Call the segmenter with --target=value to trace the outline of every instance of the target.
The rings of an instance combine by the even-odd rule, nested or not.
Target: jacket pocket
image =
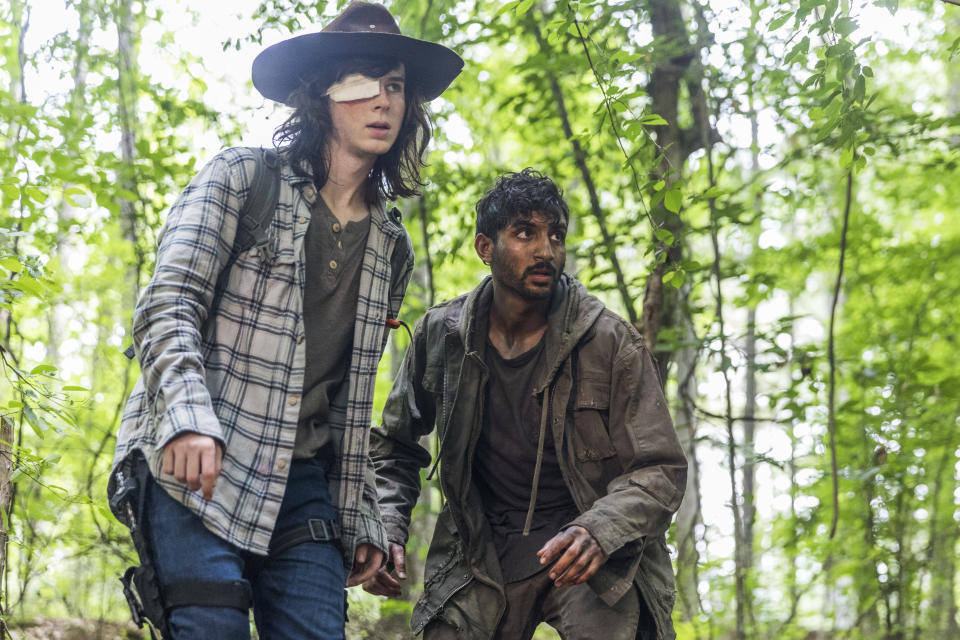
[[[438,518],[432,542],[427,556],[424,573],[424,592],[414,609],[411,621],[411,625],[415,633],[419,633],[433,619],[439,616],[446,602],[471,582],[473,575],[464,556],[462,543],[448,510],[444,509]]]
[[[608,432],[610,396],[610,386],[606,381],[583,380],[576,394],[573,413],[574,428],[572,437],[575,456],[581,472],[595,489],[601,491],[609,481],[621,473],[616,467],[616,452]]]

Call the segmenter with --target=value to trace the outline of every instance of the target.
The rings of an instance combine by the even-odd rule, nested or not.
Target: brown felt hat
[[[254,85],[264,97],[283,103],[287,102],[289,95],[313,72],[330,64],[330,58],[356,56],[392,56],[404,63],[408,79],[417,84],[424,99],[428,101],[438,97],[461,71],[464,63],[458,54],[442,45],[402,35],[394,18],[383,5],[364,2],[353,2],[337,17],[319,32],[300,35],[269,46],[258,55],[253,62],[252,75]]]

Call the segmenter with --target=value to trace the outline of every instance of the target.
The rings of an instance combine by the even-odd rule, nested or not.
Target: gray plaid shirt
[[[214,314],[210,317],[217,280],[228,261],[238,222],[238,213],[247,196],[255,168],[254,149],[234,148],[221,152],[201,170],[171,208],[160,236],[156,270],[134,310],[134,342],[142,373],[129,399],[118,435],[115,465],[134,449],[143,450],[154,478],[175,498],[197,514],[208,529],[235,546],[266,555],[286,485],[298,423],[305,364],[303,313],[304,239],[317,193],[310,180],[294,175],[287,164],[282,165],[279,200],[266,245],[241,253],[232,268]],[[396,242],[409,242],[405,229],[382,210],[374,211],[362,265],[351,362],[346,382],[349,386],[346,425],[330,434],[339,454],[330,474],[331,492],[338,507],[345,560],[349,571],[356,543],[368,542],[386,550],[368,451],[375,374],[388,337],[385,319],[397,315],[413,266],[412,250],[401,273],[391,274],[390,258]],[[162,451],[167,442],[187,432],[210,435],[224,444],[223,467],[210,502],[162,472]]]

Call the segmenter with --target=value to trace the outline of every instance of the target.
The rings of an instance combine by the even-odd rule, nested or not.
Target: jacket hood
[[[548,385],[573,349],[590,331],[605,308],[604,304],[596,297],[588,293],[582,283],[564,273],[559,278],[553,292],[548,313],[548,323],[544,377],[537,386],[536,393],[540,393]],[[482,351],[486,335],[489,310],[493,295],[492,276],[487,276],[474,290],[467,295],[457,322],[457,328],[467,353]]]

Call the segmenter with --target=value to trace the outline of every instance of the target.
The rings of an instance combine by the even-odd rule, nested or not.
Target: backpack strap
[[[390,258],[391,270],[391,280],[390,293],[391,297],[398,297],[402,296],[404,292],[401,287],[398,277],[405,265],[412,251],[411,241],[407,233],[402,233],[394,244],[394,248]],[[388,211],[388,215],[402,228],[402,215],[398,208],[393,207]]]
[[[267,242],[267,231],[271,225],[278,202],[280,185],[279,154],[273,150],[261,148],[257,150],[254,175],[249,188],[247,197],[239,213],[238,227],[231,254],[231,259],[223,271],[228,271],[239,254]]]

